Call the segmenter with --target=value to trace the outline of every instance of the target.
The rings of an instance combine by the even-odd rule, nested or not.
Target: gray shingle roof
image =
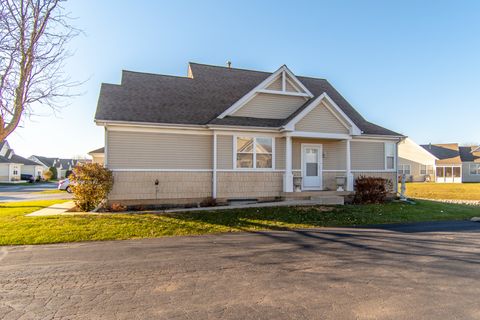
[[[55,167],[59,168],[61,163],[63,169],[67,169],[71,166],[75,166],[79,161],[75,159],[67,159],[48,157],[34,155],[38,160],[48,167],[52,167],[55,160]]]
[[[477,148],[477,146],[459,146],[458,143],[449,143],[447,144],[433,144],[421,145],[424,149],[431,153],[439,159],[438,163],[449,163],[472,162],[480,162],[480,155],[471,152]]]
[[[189,63],[193,78],[123,71],[121,85],[107,84],[102,84],[95,117],[96,120],[141,122],[156,123],[198,125],[216,124],[223,125],[278,127],[285,124],[293,117],[307,106],[309,102],[325,92],[329,95],[348,117],[366,134],[391,135],[401,135],[390,130],[366,121],[331,85],[327,80],[307,77],[297,77],[315,96],[293,114],[286,119],[262,119],[239,117],[226,117],[222,119],[216,119],[219,115],[273,73],[257,71]]]
[[[39,164],[35,162],[20,156],[15,154],[13,154],[10,159],[9,157],[0,156],[0,163],[14,163],[28,165],[37,165]]]
[[[472,152],[479,146],[462,146],[464,147],[459,147],[460,157],[464,162],[480,162],[480,153],[478,152]]]

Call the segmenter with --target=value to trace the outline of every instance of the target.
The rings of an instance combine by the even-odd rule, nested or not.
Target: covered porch
[[[329,134],[322,133],[322,134],[306,132],[288,132],[285,137],[285,171],[283,179],[283,195],[295,196],[295,194],[304,193],[326,195],[326,191],[337,195],[344,195],[352,192],[354,178],[351,167],[351,136],[347,134],[337,134],[333,133]]]

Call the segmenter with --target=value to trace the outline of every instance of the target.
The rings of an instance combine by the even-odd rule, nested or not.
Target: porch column
[[[286,136],[285,160],[285,169],[283,191],[286,192],[293,192],[293,184],[292,163],[292,139],[290,136]]]
[[[354,179],[353,175],[351,171],[351,143],[350,139],[347,139],[346,142],[346,190],[349,191],[353,191],[354,189]]]

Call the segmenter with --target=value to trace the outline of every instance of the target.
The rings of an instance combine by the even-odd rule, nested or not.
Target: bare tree
[[[70,89],[80,83],[72,81],[63,70],[65,60],[71,55],[65,46],[72,38],[79,34],[79,30],[73,27],[70,23],[71,19],[65,11],[61,4],[66,0],[0,0],[0,142],[15,130],[24,116],[35,114],[33,110],[41,104],[46,105],[56,110],[65,102],[63,98],[72,96]]]

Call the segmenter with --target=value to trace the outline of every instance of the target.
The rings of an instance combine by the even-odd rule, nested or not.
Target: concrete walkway
[[[73,201],[68,201],[63,203],[55,204],[46,208],[42,209],[26,215],[31,217],[38,216],[47,216],[62,215],[66,215],[79,214],[76,212],[69,212],[67,211],[75,207],[75,205]],[[83,211],[82,214],[86,214]]]

